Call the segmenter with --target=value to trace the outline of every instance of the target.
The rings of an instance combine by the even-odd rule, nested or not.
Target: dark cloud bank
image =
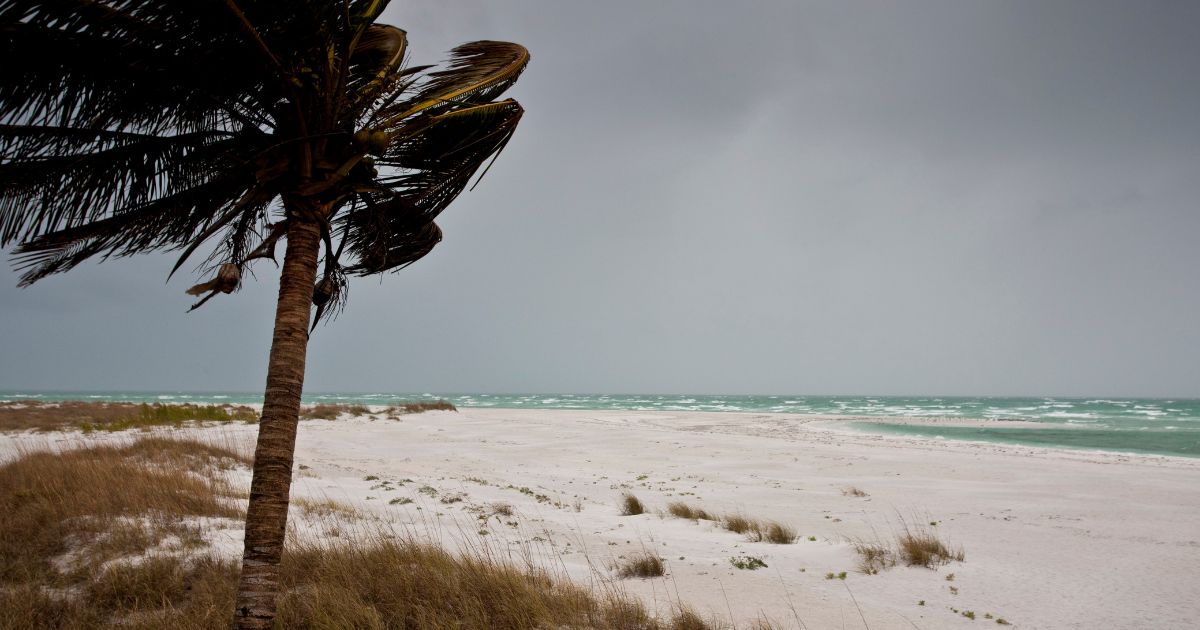
[[[515,139],[481,186],[444,214],[445,242],[427,258],[397,275],[357,281],[346,314],[312,338],[309,390],[933,394],[1200,395],[1200,81],[1200,4],[1185,2],[822,2],[488,2],[397,1],[387,17],[410,32],[414,63],[435,60],[457,42],[485,38],[518,40],[533,50],[534,62],[514,92],[529,112]],[[275,288],[270,267],[240,292],[186,315],[188,277],[164,283],[170,260],[155,256],[92,265],[21,291],[8,265],[0,275],[0,388],[258,390],[264,380]]]

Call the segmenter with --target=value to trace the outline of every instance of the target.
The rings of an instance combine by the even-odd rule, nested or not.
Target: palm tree
[[[315,322],[336,313],[346,303],[346,277],[400,269],[426,255],[443,237],[434,219],[508,142],[524,110],[513,100],[497,100],[527,65],[529,53],[517,44],[482,40],[457,47],[445,68],[405,67],[406,33],[376,22],[387,0],[200,1],[140,0],[0,0],[0,247],[13,247],[23,286],[97,256],[123,256],[159,250],[179,251],[173,274],[200,248],[211,252],[199,266],[213,277],[189,289],[200,301],[237,290],[250,264],[275,257],[278,241],[286,240],[246,527],[245,551],[234,619],[238,628],[268,628],[274,615],[308,339]]]

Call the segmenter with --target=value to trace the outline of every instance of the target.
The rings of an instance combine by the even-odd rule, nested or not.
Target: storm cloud
[[[457,42],[501,38],[526,44],[534,59],[512,93],[528,110],[515,138],[482,182],[442,215],[445,240],[430,256],[398,274],[352,282],[347,312],[312,336],[307,387],[311,391],[568,392],[1200,396],[1200,43],[1200,4],[1189,2],[855,2],[448,2],[395,2],[383,19],[408,30],[413,64],[437,61]],[[0,388],[256,391],[263,384],[276,287],[269,262],[240,291],[187,315],[189,276],[164,283],[172,258],[148,256],[90,265],[21,290],[9,265],[0,274]]]

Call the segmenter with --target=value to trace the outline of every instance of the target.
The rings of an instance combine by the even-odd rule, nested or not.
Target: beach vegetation
[[[639,578],[660,577],[665,574],[665,562],[661,557],[651,552],[639,552],[626,558],[622,558],[616,567],[618,576],[622,578],[638,577]]]
[[[355,417],[367,416],[376,414],[367,406],[359,404],[338,404],[323,403],[302,408],[300,414],[301,419],[314,419],[335,420],[342,416]],[[444,400],[420,401],[395,404],[378,413],[398,419],[398,416],[441,410],[457,411],[456,407],[450,402]]]
[[[646,512],[645,506],[640,499],[631,493],[626,493],[622,495],[620,504],[621,510],[621,515],[625,516],[640,515]]]
[[[320,404],[302,408],[300,414],[300,419],[312,419],[335,420],[343,413],[343,408],[341,405],[327,404]]]
[[[960,548],[954,548],[945,542],[933,531],[922,527],[914,528],[904,523],[901,530],[895,535],[895,542],[891,543],[880,540],[852,540],[851,544],[859,557],[859,570],[866,574],[873,574],[902,562],[908,566],[921,566],[932,569],[956,561],[963,561],[966,553]],[[955,580],[955,573],[948,573],[944,579],[951,582]]]
[[[238,583],[238,562],[215,555],[195,519],[213,519],[236,526],[246,494],[221,480],[230,467],[246,469],[251,460],[235,450],[202,442],[149,437],[127,444],[89,445],[65,452],[26,452],[0,467],[0,497],[5,497],[5,510],[0,511],[0,619],[25,627],[90,628],[102,627],[227,629]],[[708,630],[716,627],[679,603],[661,619],[612,584],[594,591],[542,570],[512,566],[483,548],[462,556],[388,531],[368,529],[364,532],[339,531],[336,543],[302,536],[291,540],[280,563],[283,591],[278,610],[278,627],[328,628],[385,627],[531,630],[552,627],[658,630]],[[303,509],[322,503],[341,516],[365,518],[364,514],[332,501],[310,501],[299,498],[292,502]]]
[[[763,521],[751,518],[741,514],[727,514],[721,518],[721,525],[728,531],[745,535],[750,542],[766,542],[774,544],[793,544],[800,536],[793,527],[776,521]]]
[[[681,501],[668,503],[667,512],[673,516],[680,518],[694,520],[704,520],[715,521],[719,518],[704,510]]]
[[[767,568],[768,566],[761,558],[753,556],[739,556],[730,558],[730,563],[736,568],[743,570],[756,570],[762,568]]]
[[[358,511],[344,503],[325,497],[320,498],[298,497],[291,502],[306,515],[311,517],[328,518],[335,517],[345,519],[354,519]]]
[[[874,575],[887,568],[895,566],[896,562],[896,554],[893,547],[881,541],[853,540],[852,545],[854,550],[859,556],[858,570],[867,575]]]
[[[400,403],[388,407],[384,412],[390,416],[395,416],[420,413],[428,411],[457,411],[457,407],[448,401],[439,399],[432,401],[420,401]]]
[[[866,492],[854,486],[843,488],[842,493],[845,496],[860,498],[869,496]]]
[[[729,514],[722,517],[721,523],[724,528],[729,531],[740,534],[749,534],[760,527],[757,522],[740,514]]]
[[[50,402],[24,400],[0,402],[0,430],[18,430],[55,431],[69,430],[96,431],[119,431],[131,429],[148,429],[161,426],[180,427],[189,422],[212,422],[221,423],[236,422],[253,423],[258,421],[259,415],[253,408],[240,405],[208,405],[152,403],[120,403],[77,401]]]
[[[792,544],[799,537],[794,528],[788,525],[773,521],[762,523],[761,531],[761,540],[767,542],[774,544]]]
[[[921,566],[932,569],[949,563],[953,561],[964,561],[965,553],[961,547],[953,548],[945,542],[933,531],[922,528],[911,528],[905,524],[903,531],[897,536],[897,542],[900,558],[907,566]]]

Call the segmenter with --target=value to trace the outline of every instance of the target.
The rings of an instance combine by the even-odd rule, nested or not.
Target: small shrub
[[[621,505],[621,514],[625,516],[638,515],[645,513],[645,506],[636,496],[631,493],[626,493],[622,496]]]
[[[404,505],[413,503],[413,499],[406,497],[399,497],[391,500],[389,502],[390,505]]]
[[[641,577],[639,578],[658,577],[665,575],[665,566],[663,559],[654,554],[647,552],[643,552],[626,559],[617,566],[619,578]]]
[[[849,496],[859,498],[869,496],[865,491],[853,486],[842,489],[842,494],[845,496]]]
[[[756,570],[762,568],[767,568],[768,566],[761,558],[752,556],[731,557],[730,560],[731,564],[736,568],[743,570]]]
[[[962,616],[972,620],[976,620],[976,615],[974,611],[967,610],[961,613]]]

